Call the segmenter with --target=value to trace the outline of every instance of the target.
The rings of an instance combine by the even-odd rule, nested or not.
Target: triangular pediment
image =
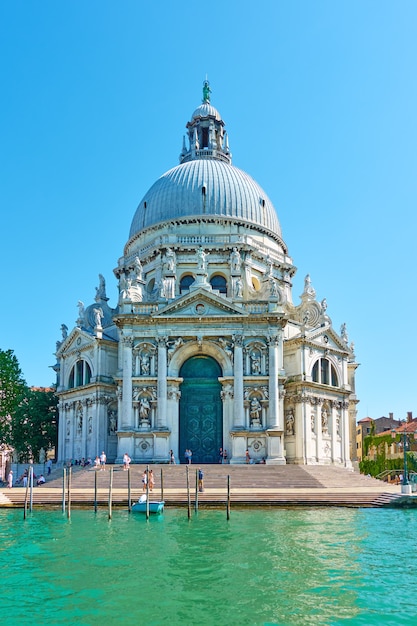
[[[332,326],[328,325],[326,325],[310,330],[302,330],[300,327],[300,331],[290,339],[286,340],[289,344],[293,342],[299,343],[301,341],[317,348],[343,353],[347,355],[352,353],[352,350],[334,330]]]
[[[95,341],[96,337],[90,333],[78,327],[75,327],[68,336],[59,346],[56,353],[57,356],[60,356],[65,353],[66,354],[70,353],[76,350],[81,350],[90,345]]]
[[[324,326],[306,333],[306,340],[319,346],[333,350],[349,353],[350,351],[348,346],[333,329],[331,326]]]
[[[248,317],[247,312],[240,307],[209,291],[202,288],[185,295],[168,304],[151,317],[158,318],[180,318],[187,317],[194,318],[218,316],[231,317]]]

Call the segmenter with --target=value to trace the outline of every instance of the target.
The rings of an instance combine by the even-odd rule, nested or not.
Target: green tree
[[[17,409],[23,400],[27,393],[28,389],[22,375],[18,361],[12,350],[6,350],[4,351],[0,349],[0,442],[9,446],[13,445],[12,438],[13,422],[13,418]]]
[[[39,452],[42,448],[46,450],[57,445],[57,398],[54,391],[32,389],[28,389],[25,397],[15,411],[12,421],[12,444],[18,455],[20,461],[27,461],[30,459],[39,460]]]

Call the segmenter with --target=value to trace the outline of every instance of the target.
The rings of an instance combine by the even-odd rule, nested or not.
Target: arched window
[[[222,294],[227,294],[227,283],[226,278],[220,275],[215,275],[210,278],[210,283],[213,289],[218,291]]]
[[[91,369],[88,363],[83,360],[79,360],[73,367],[71,371],[69,376],[68,387],[71,388],[89,384],[91,380]]]
[[[183,276],[182,275],[180,282],[180,294],[184,293],[184,292],[188,291],[189,287],[193,284],[195,280],[193,276],[191,274],[187,274]]]
[[[324,358],[319,358],[314,364],[312,371],[312,381],[322,384],[329,385],[336,387],[338,386],[338,379],[335,367],[333,365],[329,360]]]

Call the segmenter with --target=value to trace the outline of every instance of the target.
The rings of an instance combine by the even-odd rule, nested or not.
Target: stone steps
[[[254,465],[203,465],[205,491],[198,494],[200,506],[224,506],[227,499],[227,476],[230,481],[230,500],[233,505],[256,506],[351,506],[360,507],[388,506],[398,495],[398,489],[377,480],[340,468],[333,467],[288,465],[282,466]],[[71,480],[71,501],[73,505],[94,506],[94,484],[97,479],[97,501],[100,506],[108,506],[110,474],[110,465],[104,470],[73,468]],[[187,465],[152,465],[156,486],[151,498],[161,499],[161,469],[163,475],[164,499],[168,506],[186,506],[188,501],[186,487]],[[57,470],[42,487],[33,487],[33,505],[62,506],[62,475]],[[116,506],[127,506],[128,492],[128,474],[119,466],[112,466],[113,472],[112,502]],[[131,500],[136,501],[143,491],[141,477],[146,465],[133,465],[130,470]],[[26,489],[14,488],[3,494],[13,506],[24,506]],[[191,502],[195,502],[196,466],[190,465],[188,469]],[[0,506],[7,506],[0,500]]]

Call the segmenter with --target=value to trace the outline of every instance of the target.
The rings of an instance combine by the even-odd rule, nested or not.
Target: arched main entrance
[[[220,366],[211,356],[199,355],[190,358],[183,365],[179,374],[184,379],[181,385],[181,394],[179,406],[179,453],[181,462],[184,462],[184,452],[187,447],[193,452],[192,463],[213,463],[217,461],[219,448],[222,444],[222,416],[221,385],[217,378],[223,375]]]

